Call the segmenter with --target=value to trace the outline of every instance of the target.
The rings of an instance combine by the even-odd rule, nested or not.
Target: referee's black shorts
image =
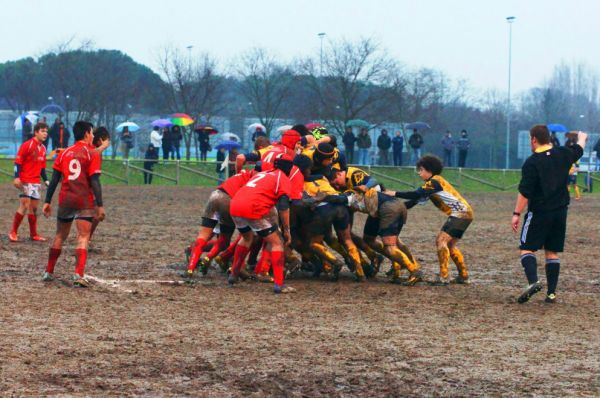
[[[525,217],[521,233],[520,246],[518,247],[522,250],[536,251],[542,249],[554,252],[562,252],[564,248],[565,234],[566,236],[567,207],[565,207],[545,212],[528,212]]]

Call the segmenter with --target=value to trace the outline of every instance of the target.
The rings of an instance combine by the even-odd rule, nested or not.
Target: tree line
[[[73,49],[70,43],[60,45],[35,59],[31,57],[0,64],[0,100],[15,112],[39,108],[48,103],[49,96],[68,111],[77,111],[77,116],[114,129],[117,123],[135,113],[150,114],[186,113],[207,124],[216,115],[232,118],[256,117],[271,131],[278,119],[290,119],[299,122],[322,120],[333,133],[342,134],[346,121],[362,118],[373,125],[425,121],[431,125],[428,150],[439,150],[439,139],[446,130],[457,132],[464,128],[470,132],[474,148],[478,148],[481,167],[501,167],[504,157],[506,118],[506,94],[495,90],[481,91],[469,86],[467,81],[453,79],[439,69],[411,67],[393,58],[374,39],[364,38],[356,41],[336,40],[328,41],[321,52],[288,62],[263,48],[248,49],[229,65],[223,65],[209,53],[190,53],[174,47],[164,47],[157,56],[155,71],[117,50],[94,49],[89,43]],[[573,128],[597,131],[600,109],[597,73],[584,65],[563,63],[556,66],[552,75],[541,81],[539,85],[513,97],[511,113],[511,148],[516,148],[516,132],[537,123],[561,123]],[[192,128],[184,130],[184,140],[189,156],[192,139]],[[510,156],[516,159],[516,150]]]

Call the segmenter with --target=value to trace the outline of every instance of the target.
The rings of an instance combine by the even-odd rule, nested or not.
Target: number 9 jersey
[[[62,174],[62,180],[61,189],[59,195],[59,207],[78,209],[85,209],[94,208],[94,198],[91,186],[90,178],[92,175],[101,173],[101,157],[94,147],[82,141],[77,141],[74,145],[69,147],[60,153],[54,163],[53,170]]]

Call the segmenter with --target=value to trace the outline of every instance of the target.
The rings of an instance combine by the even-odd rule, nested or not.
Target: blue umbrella
[[[60,106],[56,104],[49,104],[45,106],[40,110],[40,113],[49,113],[64,114],[65,112],[65,110]]]
[[[241,147],[240,143],[235,141],[229,140],[225,140],[216,145],[214,148],[218,150],[222,148],[228,151],[232,150],[233,149],[237,149],[241,148]]]
[[[406,125],[405,128],[411,130],[430,129],[430,127],[427,123],[423,122],[413,122]]]
[[[565,132],[569,131],[564,125],[554,123],[556,124],[548,124],[547,127],[551,132]]]

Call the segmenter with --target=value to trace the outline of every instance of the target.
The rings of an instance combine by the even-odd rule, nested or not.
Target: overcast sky
[[[600,33],[600,0],[288,0],[214,0],[210,1],[156,0],[0,0],[0,62],[39,55],[52,46],[73,36],[78,40],[91,39],[98,48],[117,49],[156,70],[156,54],[161,47],[173,45],[183,48],[193,44],[192,52],[209,51],[225,63],[241,52],[254,46],[266,47],[286,60],[317,52],[319,47],[318,32],[326,32],[326,40],[344,38],[374,37],[395,58],[411,67],[425,66],[443,70],[452,78],[466,78],[473,88],[506,90],[508,63],[508,28],[505,18],[512,15],[517,18],[513,25],[513,91],[520,91],[538,84],[551,73],[553,66],[562,60],[587,63],[593,70],[600,71],[600,53],[597,43]]]

